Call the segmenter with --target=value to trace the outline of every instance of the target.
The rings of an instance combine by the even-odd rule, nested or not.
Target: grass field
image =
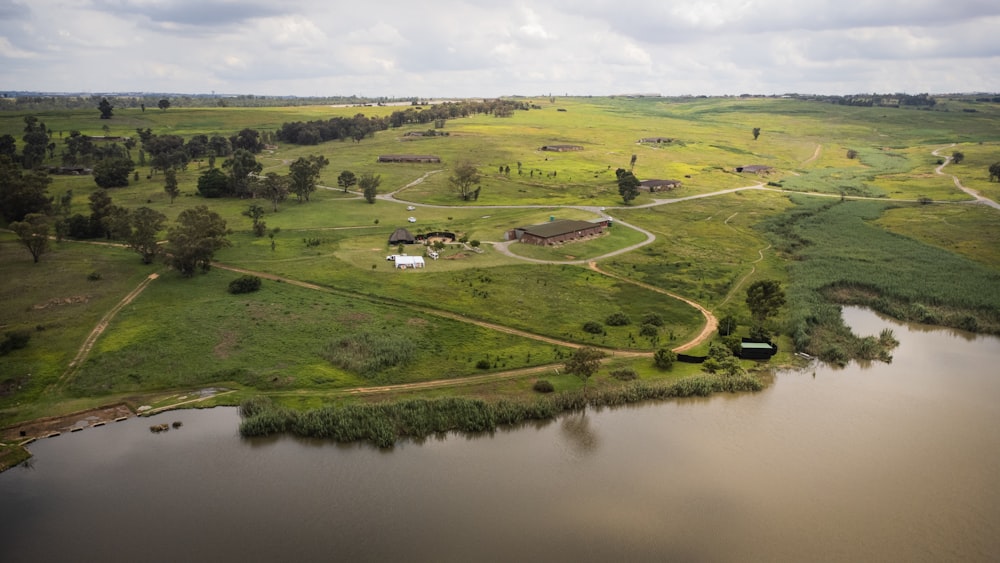
[[[995,332],[1000,324],[997,284],[1000,262],[997,210],[971,205],[949,176],[995,200],[1000,196],[1000,184],[988,181],[987,166],[1000,160],[1000,107],[945,98],[932,110],[845,107],[791,99],[689,98],[677,99],[563,98],[530,101],[540,107],[505,118],[483,115],[448,120],[443,137],[404,137],[429,126],[416,124],[379,132],[359,143],[334,141],[310,147],[282,144],[257,156],[267,171],[285,173],[294,159],[316,153],[330,160],[309,203],[286,201],[263,217],[275,238],[253,236],[245,199],[201,199],[194,188],[208,161],[194,162],[178,175],[182,194],[172,204],[163,190],[164,178],[140,166],[140,180],[110,192],[115,203],[126,207],[151,206],[173,220],[182,210],[206,203],[229,223],[232,245],[215,255],[225,265],[288,279],[289,283],[266,280],[260,293],[231,296],[225,286],[239,274],[221,268],[186,280],[159,264],[145,266],[126,249],[76,242],[55,243],[37,266],[9,232],[0,233],[0,332],[29,331],[30,345],[0,358],[0,425],[116,400],[164,400],[186,389],[220,384],[239,391],[218,400],[231,404],[258,391],[271,394],[280,404],[302,409],[377,399],[345,397],[354,387],[462,378],[532,366],[559,365],[574,344],[643,352],[678,345],[696,336],[705,321],[693,307],[650,289],[611,278],[569,261],[597,260],[602,270],[695,300],[720,315],[734,314],[746,330],[745,287],[757,279],[778,279],[786,286],[790,300],[780,319],[788,343],[813,352],[852,351],[836,303],[859,302],[901,317]],[[273,132],[285,122],[356,115],[388,115],[398,107],[302,108],[122,110],[110,121],[99,120],[97,110],[34,113],[54,134],[56,164],[63,139],[74,129],[93,135],[133,135],[138,127],[159,134],[233,134],[246,127]],[[511,243],[512,258],[494,247],[509,229],[559,219],[596,219],[595,209],[655,234],[655,240],[623,255],[600,257],[646,240],[646,234],[617,224],[597,239],[547,248]],[[391,335],[415,350],[407,363],[365,374],[334,365],[330,347],[366,332]],[[384,257],[399,252],[386,241],[397,226],[419,233],[444,230],[480,243],[480,253],[461,243],[448,244],[422,271],[398,271]],[[532,376],[466,386],[393,393],[378,398],[435,397],[514,398],[531,395]],[[615,181],[615,168],[628,168],[633,154],[639,179],[678,179],[682,187],[622,203]],[[662,381],[693,374],[689,365],[662,373],[649,358],[616,357],[589,383],[596,389],[615,388],[610,366],[633,366],[643,380]],[[153,271],[162,275],[113,318],[80,368],[65,379],[72,358],[104,315]],[[380,194],[396,194],[371,204],[336,187],[342,170],[381,175]],[[72,190],[72,213],[89,214],[88,198],[97,188],[89,176],[56,176],[48,191],[55,197]],[[456,163],[474,163],[483,175],[479,201],[461,201],[448,182]],[[378,154],[435,154],[440,164],[377,163]],[[633,322],[595,335],[582,330],[587,321],[602,322],[621,311]],[[24,114],[0,112],[0,132],[20,139]],[[938,175],[935,150],[964,152],[965,160]],[[639,319],[652,312],[666,321],[654,337],[639,336]],[[548,371],[558,391],[578,392],[581,380]],[[736,173],[736,167],[753,163],[772,168],[764,175]],[[580,152],[541,151],[548,144],[579,144]],[[670,137],[667,143],[638,143],[644,137]],[[721,194],[713,192],[753,186],[767,187]],[[407,254],[423,254],[423,247],[406,247]],[[318,284],[313,290],[290,282]]]

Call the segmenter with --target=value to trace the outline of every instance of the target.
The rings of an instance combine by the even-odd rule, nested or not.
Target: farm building
[[[671,143],[674,139],[667,137],[650,137],[644,138],[639,139],[639,143],[657,143],[655,144],[664,143]]]
[[[777,347],[768,342],[755,342],[744,340],[741,344],[741,348],[739,356],[743,359],[768,360],[777,352]]]
[[[405,228],[397,228],[389,238],[389,245],[408,244],[414,244],[416,241],[415,237]]]
[[[423,256],[417,256],[395,255],[393,260],[396,269],[412,269],[423,268],[425,264]]]
[[[558,152],[581,151],[584,149],[582,146],[574,145],[546,145],[541,147],[542,151]]]
[[[763,174],[768,172],[773,169],[769,166],[761,165],[747,165],[736,167],[736,172],[741,173],[745,172],[750,173]]]
[[[393,162],[416,163],[440,163],[441,161],[440,157],[432,155],[393,154],[388,155],[379,155],[377,161],[380,162]]]
[[[552,245],[602,234],[609,223],[607,219],[596,222],[592,222],[576,220],[554,220],[547,223],[517,228],[507,232],[505,236],[506,240],[517,240],[524,243],[540,245]]]
[[[670,180],[653,179],[641,181],[639,188],[641,190],[652,192],[664,191],[674,189],[680,187],[681,182],[677,180]]]

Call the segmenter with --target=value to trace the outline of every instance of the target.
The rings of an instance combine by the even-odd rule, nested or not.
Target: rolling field
[[[448,120],[440,137],[405,137],[406,132],[428,130],[427,123],[380,131],[360,142],[333,141],[309,147],[282,143],[256,156],[266,172],[287,173],[290,161],[319,154],[330,160],[309,202],[284,201],[276,212],[261,202],[274,239],[252,235],[246,200],[200,198],[195,185],[209,162],[196,160],[178,174],[182,194],[171,204],[161,175],[139,166],[140,179],[109,192],[117,206],[155,208],[172,220],[183,210],[206,203],[228,222],[232,245],[214,256],[223,265],[287,280],[266,279],[261,292],[230,296],[225,287],[240,274],[220,267],[186,280],[160,264],[145,266],[127,249],[72,241],[55,242],[37,265],[9,231],[0,233],[0,332],[29,331],[29,346],[0,357],[0,425],[106,402],[211,385],[272,393],[284,403],[313,407],[355,387],[434,381],[560,364],[574,346],[591,345],[621,352],[613,365],[633,365],[642,379],[675,378],[678,372],[654,370],[648,355],[659,347],[675,347],[696,337],[706,321],[693,307],[639,285],[600,275],[582,262],[594,260],[607,272],[692,299],[720,315],[734,314],[746,334],[745,285],[759,279],[778,279],[791,297],[778,323],[783,351],[848,345],[828,327],[840,321],[836,303],[861,301],[906,318],[921,311],[939,322],[995,332],[1000,312],[995,289],[1000,270],[998,210],[968,203],[949,175],[996,201],[1000,184],[988,181],[987,167],[1000,159],[1000,108],[956,100],[944,100],[932,111],[897,108],[856,108],[790,99],[664,99],[558,98],[504,119],[484,114]],[[246,127],[272,132],[284,123],[364,115],[387,116],[398,107],[308,107],[252,109],[196,108],[118,112],[106,123],[94,112],[41,112],[34,114],[52,130],[57,149],[48,162],[57,165],[63,136],[75,129],[91,135],[132,135],[138,127],[159,134],[233,134]],[[506,253],[498,247],[508,229],[559,219],[597,220],[598,210],[654,235],[618,224],[597,239],[547,248],[511,243]],[[390,335],[414,350],[408,362],[365,374],[335,364],[336,348],[363,333]],[[397,271],[385,256],[399,252],[386,241],[397,226],[419,233],[444,230],[481,245],[449,244],[420,271]],[[633,154],[639,179],[678,179],[683,186],[668,192],[644,193],[626,207],[618,194],[614,170],[629,167]],[[152,272],[161,275],[111,320],[80,367],[66,378],[70,362],[103,316]],[[530,376],[507,381],[425,391],[424,395],[530,395]],[[90,176],[54,176],[48,193],[56,198],[72,190],[72,213],[90,214],[88,197],[97,189]],[[474,163],[483,175],[479,200],[461,201],[448,182],[456,163]],[[380,175],[379,199],[373,204],[336,186],[342,170]],[[377,163],[377,156],[390,153],[435,154],[439,164]],[[582,328],[620,311],[633,321],[595,335]],[[24,114],[0,113],[0,133],[20,138]],[[937,175],[935,150],[964,152],[965,160]],[[639,336],[639,319],[651,312],[665,321],[654,337]],[[564,375],[552,378],[559,390],[576,390],[580,381]],[[736,167],[754,164],[771,168],[765,174],[736,173]],[[579,145],[583,150],[556,153],[540,149],[553,144]],[[616,384],[605,367],[592,384],[598,387]],[[645,137],[669,137],[669,143],[638,143]],[[403,253],[423,255],[423,247],[406,247]]]

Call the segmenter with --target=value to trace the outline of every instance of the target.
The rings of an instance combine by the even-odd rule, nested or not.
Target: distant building
[[[547,223],[512,229],[505,234],[506,240],[515,240],[525,243],[545,246],[578,240],[602,234],[609,223],[607,219],[596,222],[573,220],[554,220]]]
[[[416,240],[414,236],[405,228],[397,228],[389,238],[389,245],[408,244],[414,244]]]
[[[669,143],[673,142],[673,138],[665,137],[650,137],[646,138],[639,139],[639,143],[657,143],[655,144],[664,143]]]
[[[642,190],[652,192],[656,192],[669,190],[677,188],[681,186],[681,182],[678,180],[667,180],[653,179],[651,180],[645,180],[640,182],[639,190]]]
[[[764,174],[772,170],[772,167],[767,166],[763,165],[747,165],[736,167],[736,173],[747,173]]]
[[[432,155],[393,154],[388,155],[380,155],[377,160],[380,162],[398,162],[411,163],[440,163],[441,161],[440,157]]]
[[[546,145],[541,147],[541,151],[560,152],[580,151],[584,150],[584,147],[577,145]]]

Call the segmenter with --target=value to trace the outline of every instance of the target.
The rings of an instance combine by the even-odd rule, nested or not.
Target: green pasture
[[[697,334],[704,321],[694,308],[639,284],[673,292],[746,322],[745,286],[761,278],[779,279],[790,299],[782,320],[797,347],[814,351],[845,345],[835,302],[858,302],[901,317],[996,333],[1000,236],[994,209],[971,205],[949,176],[997,201],[1000,184],[988,182],[988,165],[1000,160],[1000,109],[995,105],[944,99],[932,110],[845,107],[801,100],[721,98],[631,99],[620,98],[532,99],[540,109],[516,112],[509,118],[480,115],[446,121],[443,137],[404,137],[430,126],[416,124],[377,133],[359,143],[341,140],[308,147],[284,144],[257,156],[267,171],[284,173],[294,159],[316,153],[331,160],[309,202],[285,201],[276,212],[261,200],[203,199],[195,186],[208,161],[193,162],[178,175],[182,194],[172,204],[163,190],[164,177],[139,166],[139,180],[110,192],[115,205],[153,207],[173,221],[182,210],[205,203],[227,220],[233,245],[215,256],[226,265],[321,285],[320,291],[268,280],[259,293],[233,297],[225,288],[238,274],[219,268],[187,280],[159,265],[145,266],[128,250],[73,242],[55,243],[37,266],[9,232],[0,233],[0,262],[6,283],[0,289],[0,331],[30,330],[30,345],[0,358],[0,422],[29,418],[108,400],[223,383],[245,394],[261,389],[304,408],[345,401],[342,391],[358,386],[450,378],[560,362],[566,349],[450,318],[455,315],[577,343],[646,351],[679,345]],[[272,132],[286,122],[356,115],[385,115],[403,108],[302,106],[289,108],[189,108],[116,110],[113,120],[101,121],[97,111],[34,112],[55,134],[57,165],[63,138],[75,129],[91,135],[133,135],[136,128],[181,135],[234,134],[246,127]],[[652,244],[599,261],[599,267],[638,284],[605,276],[582,265],[540,264],[505,255],[495,248],[508,230],[557,218],[593,220],[601,206],[613,217],[654,233]],[[367,378],[333,366],[324,354],[331,341],[364,328],[399,335],[419,343],[414,361]],[[617,223],[604,237],[550,248],[511,243],[508,250],[520,257],[551,261],[590,260],[644,240],[646,235]],[[387,239],[398,226],[416,234],[443,230],[481,243],[478,252],[462,242],[449,244],[421,270],[398,271],[384,257],[400,252]],[[77,350],[104,314],[153,271],[163,274],[116,316],[72,381],[57,384]],[[684,184],[671,192],[641,195],[626,207],[618,194],[614,170],[628,167],[633,154],[639,179],[678,179]],[[420,396],[514,397],[530,392],[532,377],[463,388],[423,391]],[[72,189],[72,213],[90,214],[88,196],[97,189],[91,176],[56,176],[48,191],[55,198]],[[342,170],[380,175],[379,193],[396,195],[371,204],[336,187]],[[479,200],[462,202],[447,181],[456,163],[473,162],[483,175]],[[660,373],[648,359],[619,359],[612,365],[631,365],[645,381],[678,377],[694,367]],[[245,209],[259,203],[274,237],[253,237]],[[441,164],[377,163],[379,154],[436,154]],[[632,323],[592,335],[581,326],[624,311]],[[0,112],[0,132],[21,139],[24,113]],[[966,160],[935,175],[938,159],[930,152],[943,146],[942,155],[961,150]],[[639,336],[640,319],[654,312],[666,322],[653,338]],[[767,187],[643,208],[643,204],[757,185]],[[579,391],[579,379],[552,374],[557,391]],[[615,387],[608,365],[590,382],[594,388]],[[773,167],[767,175],[734,173],[748,163]],[[539,148],[555,144],[580,145],[581,151],[549,152]],[[422,256],[426,247],[412,244],[401,252]],[[668,143],[638,143],[643,137],[669,137]]]

